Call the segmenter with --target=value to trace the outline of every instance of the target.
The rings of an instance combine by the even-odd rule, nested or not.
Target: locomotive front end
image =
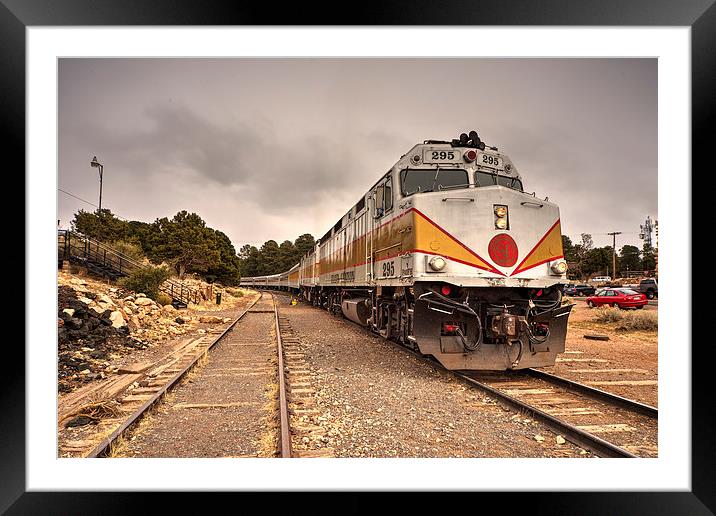
[[[449,369],[482,370],[502,370],[553,365],[558,354],[564,352],[568,316],[573,305],[562,305],[561,289],[566,277],[566,263],[563,256],[559,210],[555,204],[523,192],[521,179],[510,159],[495,149],[463,148],[459,145],[432,144],[413,151],[410,158],[415,165],[419,155],[422,167],[405,168],[401,173],[405,209],[411,212],[409,219],[412,252],[409,256],[413,281],[412,334],[407,339],[423,353],[432,355]],[[439,159],[442,151],[446,161],[438,163],[425,163],[425,155]],[[449,162],[453,150],[463,160]]]

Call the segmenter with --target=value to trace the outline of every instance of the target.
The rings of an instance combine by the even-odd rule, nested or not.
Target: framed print
[[[324,9],[244,7],[222,3],[160,2],[135,10],[120,2],[105,3],[1,0],[4,141],[26,176],[25,348],[6,346],[8,369],[3,373],[0,508],[10,514],[49,512],[91,513],[111,500],[115,512],[133,507],[141,491],[467,491],[543,512],[713,514],[714,445],[707,422],[714,413],[707,378],[713,352],[706,339],[694,344],[692,322],[707,319],[692,295],[692,244],[707,245],[691,213],[691,187],[702,183],[708,125],[713,117],[715,7],[712,1],[600,3],[551,1],[525,6],[518,2],[399,6],[352,6],[349,22]],[[304,437],[273,444],[301,459],[280,461],[281,453],[240,446],[177,452],[186,436],[170,431],[194,418],[197,436],[209,431],[215,441],[265,438],[265,428],[283,426],[264,414],[260,429],[235,424],[240,413],[259,415],[273,379],[254,363],[248,377],[229,376],[247,367],[237,362],[209,374],[229,394],[238,382],[259,397],[208,400],[181,378],[246,315],[266,319],[267,342],[285,330],[289,372],[276,378],[276,419],[302,416]],[[468,371],[483,390],[454,399],[415,383],[415,369],[381,381],[379,359],[321,340],[337,327],[312,328],[300,304],[324,307],[341,319],[341,336],[359,340],[347,320],[434,358],[435,380]],[[88,432],[99,421],[161,404],[174,391],[182,410],[155,413],[155,422],[165,418],[168,430],[147,437],[132,420],[107,428],[103,440]],[[552,376],[532,373],[500,380],[499,374],[533,367],[570,380],[603,404],[586,409],[546,386]],[[124,393],[112,405],[95,400],[91,411],[73,409],[71,398],[114,380]],[[290,294],[281,307],[296,314],[292,321],[251,298],[270,287]],[[636,399],[641,415],[616,423],[604,415],[607,399],[625,406]],[[93,230],[94,219],[123,227],[107,242]],[[162,339],[184,341],[153,366],[138,366],[159,356]],[[123,279],[111,284],[75,273],[78,267]],[[299,339],[311,335],[321,344],[307,361]],[[91,332],[98,328],[124,344],[105,347]],[[134,278],[163,267],[167,275],[154,283]],[[293,381],[302,405],[279,392]],[[360,420],[350,431],[325,421]],[[54,240],[62,235],[62,259],[54,261]],[[331,381],[354,397],[332,397]],[[133,432],[120,449],[114,442],[126,429]],[[202,349],[189,364],[180,353]],[[482,205],[490,207],[484,220],[475,215]],[[568,430],[556,425],[572,416]]]

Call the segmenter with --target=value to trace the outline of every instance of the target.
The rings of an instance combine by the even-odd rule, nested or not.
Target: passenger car
[[[646,296],[634,290],[625,288],[605,288],[597,291],[594,295],[587,298],[587,306],[592,307],[606,305],[614,307],[625,308],[631,308],[642,309],[648,302]]]
[[[645,294],[648,299],[652,299],[658,296],[658,286],[656,278],[649,278],[641,281],[638,288],[641,293]]]
[[[567,285],[563,291],[564,295],[571,296],[587,296],[595,294],[596,289],[595,287],[583,284],[576,285]]]

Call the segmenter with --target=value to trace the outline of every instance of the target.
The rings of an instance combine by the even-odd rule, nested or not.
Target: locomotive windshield
[[[475,171],[475,182],[477,187],[486,186],[491,186],[496,184],[518,190],[523,192],[523,186],[520,180],[516,178],[501,176],[481,171]]]
[[[464,170],[458,169],[406,169],[401,171],[401,191],[405,196],[420,192],[427,192],[449,188],[462,187],[469,187],[468,173]]]

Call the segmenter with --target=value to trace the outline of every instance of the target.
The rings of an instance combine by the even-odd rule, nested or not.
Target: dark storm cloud
[[[307,231],[319,236],[413,145],[426,139],[448,139],[475,128],[484,140],[509,154],[523,176],[527,190],[560,203],[564,233],[592,232],[599,246],[607,243],[597,234],[620,229],[637,244],[638,226],[647,215],[656,216],[657,65],[654,59],[62,59],[59,68],[59,187],[94,203],[97,196],[96,170],[88,167],[93,154],[106,165],[103,205],[128,218],[149,220],[185,209],[199,213],[209,224],[225,231],[236,244],[294,237]],[[59,217],[66,223],[82,203],[62,194]]]

